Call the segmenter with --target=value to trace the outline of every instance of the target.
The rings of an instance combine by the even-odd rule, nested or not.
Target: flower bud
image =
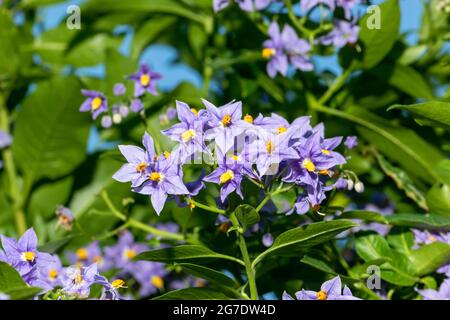
[[[354,187],[356,192],[360,193],[364,192],[364,184],[362,182],[358,181],[355,185]]]
[[[349,179],[347,181],[347,190],[352,190],[354,186],[354,184],[353,180]]]

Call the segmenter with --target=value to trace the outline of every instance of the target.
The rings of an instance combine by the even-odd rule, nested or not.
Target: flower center
[[[313,162],[309,159],[304,159],[302,163],[302,166],[307,170],[310,172],[314,172],[316,168]]]
[[[330,172],[326,169],[322,170],[321,170],[318,172],[322,175],[328,175],[329,173]]]
[[[146,74],[142,74],[140,77],[140,81],[141,85],[145,87],[149,85],[150,81],[151,80],[150,75]]]
[[[435,236],[430,234],[428,237],[428,240],[432,242],[435,242],[437,239]]]
[[[116,289],[119,288],[125,288],[125,281],[121,279],[117,279],[115,280],[111,283],[112,287]]]
[[[168,159],[170,157],[171,153],[167,151],[164,151],[163,154],[166,159]]]
[[[330,155],[330,154],[329,150],[323,149],[322,148],[322,153],[327,154],[325,155]]]
[[[147,169],[147,164],[143,162],[139,163],[136,167],[136,171],[142,174],[143,172],[144,174],[146,167]]]
[[[94,111],[100,108],[100,107],[102,103],[102,98],[98,97],[94,97],[96,98],[93,98],[91,102],[91,107],[93,111],[94,109]]]
[[[320,292],[317,292],[316,296],[317,300],[325,300],[327,299],[327,295],[326,292],[322,291],[318,291]]]
[[[163,175],[161,173],[157,172],[153,172],[148,175],[148,176],[150,180],[155,182],[159,182],[163,179]]]
[[[231,121],[232,119],[230,115],[228,114],[227,114],[222,118],[221,122],[224,127],[227,127],[231,125]]]
[[[81,274],[82,273],[79,273],[75,274],[73,281],[74,283],[78,285],[82,283],[83,282],[83,278]]]
[[[287,130],[287,128],[282,126],[282,127],[277,128],[277,134],[281,134],[286,132]]]
[[[233,161],[240,161],[241,159],[242,158],[238,155],[234,155],[230,157]]]
[[[48,275],[50,279],[55,280],[58,276],[58,271],[55,269],[50,269]]]
[[[124,250],[123,256],[127,259],[130,260],[134,258],[137,254],[137,252],[135,250],[131,249],[128,249]]]
[[[244,116],[244,121],[249,122],[247,123],[253,124],[254,119],[253,118],[251,115],[247,114]]]
[[[92,260],[94,262],[98,263],[102,261],[103,259],[101,256],[97,255],[93,257]]]
[[[233,179],[234,179],[234,174],[232,170],[228,170],[220,176],[220,183],[223,184],[227,183],[228,182]]]
[[[198,116],[198,112],[199,113],[197,109],[195,108],[191,108],[190,111],[196,116]]]
[[[275,55],[276,54],[276,50],[273,48],[264,48],[262,51],[262,57],[266,59],[268,59]]]
[[[81,248],[76,251],[76,256],[77,256],[79,260],[87,260],[88,258],[88,253],[87,249],[83,248]]]
[[[161,277],[157,276],[152,276],[150,281],[153,286],[159,289],[162,289],[164,286],[164,281]]]
[[[35,254],[34,252],[28,251],[29,252],[24,252],[22,253],[22,257],[24,261],[33,262],[35,258]]]
[[[274,146],[272,141],[268,141],[266,144],[266,147],[267,153],[271,154],[273,152],[274,148]]]
[[[195,132],[193,129],[189,129],[189,130],[184,131],[181,136],[182,140],[186,143],[190,141],[194,138],[195,138],[196,133]]]

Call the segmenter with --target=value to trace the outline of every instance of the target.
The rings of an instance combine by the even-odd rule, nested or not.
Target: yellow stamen
[[[151,280],[151,284],[155,287],[159,289],[162,289],[164,286],[164,281],[161,277],[157,276],[152,276]]]
[[[253,118],[251,115],[247,114],[244,116],[244,121],[249,122],[247,123],[253,124],[254,119]]]
[[[147,169],[147,164],[143,162],[139,163],[136,167],[136,171],[142,174],[143,172],[144,174],[146,167]]]
[[[163,154],[166,159],[168,159],[170,157],[171,153],[167,151],[164,151]]]
[[[271,154],[273,152],[274,148],[274,146],[272,141],[268,141],[266,144],[266,149],[269,154]]]
[[[316,296],[317,300],[325,300],[327,299],[327,295],[326,292],[322,291],[318,291],[320,292],[317,292]]]
[[[58,276],[58,271],[54,269],[50,269],[48,275],[50,279],[55,280]]]
[[[74,283],[77,284],[81,284],[83,282],[83,278],[81,274],[82,273],[77,273],[74,277]]]
[[[223,125],[224,126],[226,127],[230,125],[231,123],[232,118],[231,117],[229,114],[226,114],[222,119],[221,121]]]
[[[310,172],[314,172],[316,168],[313,162],[309,159],[304,159],[302,163],[302,166]]]
[[[137,254],[137,252],[135,250],[131,249],[126,249],[124,252],[123,256],[125,257],[129,260],[133,259]]]
[[[189,130],[184,131],[181,136],[182,140],[186,143],[190,141],[194,138],[195,138],[196,134],[194,130],[193,129],[189,129]]]
[[[285,127],[279,127],[277,130],[277,134],[281,134],[286,132],[287,130],[287,128]]]
[[[224,184],[234,179],[234,174],[232,170],[228,170],[220,176],[220,183],[223,184]]]
[[[330,152],[328,150],[324,149],[322,149],[322,153],[327,154],[325,155],[330,155]]]
[[[159,173],[157,172],[153,172],[148,175],[148,176],[151,181],[157,182],[161,181],[162,177],[163,176]]]
[[[93,257],[92,260],[94,262],[98,263],[102,261],[103,259],[101,256],[97,255]]]
[[[89,255],[87,249],[83,248],[81,248],[76,251],[76,256],[77,256],[79,260],[87,260]]]
[[[198,116],[198,112],[199,113],[197,109],[193,108],[190,109],[192,113],[196,116]]]
[[[319,173],[322,175],[328,175],[329,173],[329,171],[325,169],[324,170],[320,170]]]
[[[96,98],[93,98],[91,102],[91,107],[93,111],[94,109],[94,111],[100,108],[100,107],[102,103],[102,98],[98,97],[94,97]]]
[[[276,54],[276,50],[273,48],[264,48],[262,51],[262,57],[266,59],[268,59],[275,55]]]
[[[189,202],[189,207],[190,209],[194,209],[196,207],[195,203],[191,202]]]
[[[149,75],[147,74],[142,74],[140,77],[140,81],[141,85],[145,87],[149,85],[151,79]]]
[[[125,281],[121,279],[117,279],[115,280],[111,283],[112,287],[116,289],[121,288],[125,288]]]
[[[240,161],[241,159],[241,157],[237,155],[233,155],[232,157],[231,155],[231,159],[234,161]]]
[[[430,234],[428,237],[428,240],[432,242],[435,242],[437,239],[435,236]]]
[[[22,256],[24,260],[29,262],[33,262],[35,258],[35,253],[33,252],[27,251],[29,252],[26,252],[22,253]]]

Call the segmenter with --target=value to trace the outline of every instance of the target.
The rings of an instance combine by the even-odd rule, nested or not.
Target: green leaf
[[[26,98],[19,112],[14,133],[13,152],[17,163],[30,181],[35,181],[41,178],[47,178],[56,179],[71,172],[82,163],[86,156],[86,147],[90,124],[89,115],[81,113],[78,110],[82,102],[83,98],[80,92],[81,88],[78,80],[74,78],[56,78],[39,84],[35,92]]]
[[[244,231],[248,229],[251,226],[258,223],[260,219],[260,217],[258,213],[252,206],[244,204],[237,207],[234,213],[239,221]]]
[[[307,255],[305,255],[300,261],[310,266],[326,273],[328,273],[334,275],[339,275],[344,281],[349,282],[354,282],[359,281],[358,279],[354,279],[352,278],[338,273],[332,268],[324,261]]]
[[[437,164],[434,169],[435,173],[439,176],[440,181],[448,185],[450,185],[450,159],[444,159]]]
[[[39,288],[33,288],[28,286],[16,270],[6,263],[0,261],[0,292],[4,293],[9,296],[13,300],[19,300],[28,299],[33,297],[42,290]]]
[[[233,279],[223,273],[210,268],[195,264],[187,263],[179,263],[178,265],[182,267],[184,271],[185,271],[195,276],[206,280],[210,283],[214,283],[222,286],[226,286],[231,288],[235,288],[240,285]]]
[[[420,190],[417,189],[408,175],[402,170],[394,166],[382,156],[378,153],[376,153],[376,157],[379,164],[384,173],[388,176],[393,179],[396,184],[397,188],[404,191],[407,197],[411,199],[416,202],[418,206],[427,211],[429,210],[425,197]]]
[[[271,96],[278,102],[280,103],[284,103],[284,95],[283,91],[280,87],[276,85],[276,83],[263,73],[259,72],[256,77],[256,80],[259,85]]]
[[[219,291],[214,290],[207,288],[185,288],[187,289],[174,290],[152,299],[155,300],[230,300],[231,298],[227,296],[223,293]]]
[[[339,218],[346,219],[359,219],[364,221],[377,222],[383,224],[387,224],[388,222],[385,217],[379,213],[365,210],[354,210],[350,211],[344,212],[339,216]]]
[[[418,249],[411,252],[410,258],[413,267],[416,271],[417,275],[422,276],[433,272],[443,265],[449,262],[450,258],[450,245],[442,242],[435,242],[430,244],[424,245]]]
[[[161,16],[147,21],[139,28],[133,38],[131,46],[131,57],[137,59],[145,47],[151,43],[160,36],[161,36],[163,31],[167,29],[178,21],[177,17],[169,16]]]
[[[213,251],[206,247],[198,245],[182,245],[174,247],[161,249],[149,251],[144,252],[135,257],[135,260],[142,260],[162,262],[177,262],[190,260],[209,259],[224,259],[234,261],[243,264],[241,260],[233,257],[217,253]]]
[[[450,229],[450,217],[447,217],[434,214],[425,214],[403,213],[399,213],[391,215],[385,217],[390,224],[397,226],[411,227],[415,228],[428,229]]]
[[[394,248],[396,250],[405,255],[409,256],[412,250],[412,248],[414,244],[414,236],[412,232],[410,231],[399,232],[394,230],[390,232],[387,236],[387,240],[390,246]]]
[[[357,252],[360,257],[367,262],[379,259],[388,259],[388,262],[381,265],[381,278],[390,283],[400,286],[413,286],[419,279],[414,276],[414,272],[411,267],[408,258],[401,253],[391,250],[387,241],[379,235],[369,234],[371,235],[360,236],[356,238],[355,243]]]
[[[325,221],[314,223],[289,230],[279,235],[274,241],[273,245],[254,259],[253,266],[257,264],[267,256],[272,254],[285,252],[287,251],[291,252],[298,248],[305,248],[317,245],[332,239],[338,234],[350,228],[358,226],[359,225],[352,221],[341,219],[343,220]]]
[[[389,84],[407,94],[418,99],[422,98],[427,99],[433,99],[434,97],[433,93],[430,87],[420,73],[411,67],[398,64],[394,65],[386,64],[381,64],[371,71],[376,75],[382,82],[387,80]]]
[[[380,29],[369,29],[370,25],[367,24],[373,20],[373,13],[368,13],[361,19],[359,24],[361,28],[359,35],[359,38],[364,47],[364,57],[362,62],[365,69],[370,69],[376,65],[389,53],[397,39],[399,33],[400,19],[400,12],[398,0],[388,0],[379,6],[380,12]]]
[[[49,242],[43,245],[39,246],[39,251],[46,252],[51,254],[55,254],[56,253],[66,246],[66,245],[76,236],[72,235],[64,238]]]
[[[388,108],[387,111],[399,109],[402,110],[406,110],[412,113],[416,117],[418,121],[426,120],[429,122],[424,122],[425,125],[429,124],[433,125],[433,123],[448,128],[450,127],[450,103],[446,102],[434,101],[428,101],[428,102],[410,105],[394,105]],[[410,83],[411,81],[406,82]]]
[[[450,185],[437,183],[430,189],[426,196],[426,200],[431,212],[441,215],[450,217]]]

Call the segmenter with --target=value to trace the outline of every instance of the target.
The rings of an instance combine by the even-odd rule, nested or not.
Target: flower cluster
[[[114,124],[119,124],[129,115],[130,111],[133,113],[139,113],[144,109],[141,98],[145,93],[149,93],[153,95],[157,95],[156,85],[156,81],[161,79],[161,75],[151,70],[146,64],[142,64],[137,72],[127,78],[134,81],[134,93],[132,98],[127,98],[123,97],[126,93],[126,86],[122,83],[118,83],[114,85],[113,90],[114,98],[117,102],[110,109],[108,106],[108,98],[101,92],[90,90],[82,90],[82,93],[86,98],[80,108],[80,112],[91,112],[93,120],[97,119],[101,115],[102,115],[100,123],[103,128],[109,128]]]
[[[358,41],[359,28],[356,24],[356,17],[353,17],[352,10],[362,2],[359,0],[302,0],[300,3],[300,10],[304,16],[291,26],[287,23],[281,28],[277,21],[272,21],[268,29],[268,34],[270,38],[263,43],[262,57],[268,60],[267,71],[270,77],[274,78],[278,72],[285,77],[288,72],[289,66],[301,71],[312,71],[314,67],[311,61],[310,57],[316,45],[333,46],[338,49],[343,47],[348,44],[354,44]],[[236,0],[236,2],[242,10],[249,12],[258,11],[269,8],[271,4],[277,2],[269,0]],[[305,22],[310,16],[312,11],[320,6],[321,14],[321,22],[317,28],[311,30],[306,28]],[[213,0],[213,7],[215,12],[222,10],[229,6],[231,0]],[[340,10],[343,11],[345,20],[340,15],[335,13]],[[298,19],[295,16],[295,11],[292,11],[291,19]],[[284,12],[292,10],[292,8],[287,8]],[[324,12],[328,12],[328,15],[323,15]],[[277,9],[277,12],[282,12],[282,10]]]
[[[161,132],[179,144],[170,152],[156,153],[153,140],[149,134],[145,133],[143,140],[144,149],[129,145],[120,145],[119,149],[127,161],[112,178],[119,182],[131,182],[132,191],[150,196],[155,211],[160,214],[168,197],[178,199],[177,203],[187,203],[179,200],[195,196],[203,187],[203,183],[183,184],[183,166],[192,162],[200,161],[213,165],[214,169],[210,174],[204,177],[202,181],[220,185],[220,199],[223,204],[231,193],[235,192],[244,199],[241,187],[243,180],[247,179],[266,189],[277,181],[299,188],[300,194],[293,210],[300,214],[304,214],[310,209],[318,211],[322,202],[326,197],[325,192],[334,188],[334,178],[338,177],[337,167],[345,163],[346,159],[339,153],[333,150],[342,142],[342,137],[325,138],[323,123],[312,128],[309,117],[299,117],[291,123],[277,114],[266,117],[261,114],[255,118],[248,114],[243,117],[241,102],[233,101],[219,108],[206,100],[202,100],[206,109],[198,110],[190,107],[185,103],[177,101],[177,115],[180,122]]]
[[[129,231],[123,231],[119,237],[117,244],[101,248],[98,241],[93,242],[85,247],[78,248],[75,252],[67,252],[67,259],[71,265],[64,267],[59,255],[40,252],[37,248],[37,236],[32,228],[25,232],[18,241],[1,235],[1,244],[3,248],[0,252],[0,260],[12,266],[21,276],[28,285],[42,289],[39,296],[56,292],[59,299],[84,299],[90,297],[92,285],[96,284],[102,286],[102,294],[100,299],[114,300],[128,298],[119,294],[118,289],[127,288],[125,280],[134,279],[139,286],[138,294],[142,297],[146,297],[166,288],[183,288],[184,286],[203,285],[194,278],[189,277],[185,279],[169,277],[169,272],[162,263],[143,261],[132,261],[135,256],[142,252],[151,249],[148,245],[134,241],[133,236]],[[166,224],[160,228],[176,231],[178,226],[171,224]],[[116,274],[111,282],[100,273]],[[7,296],[0,296],[0,299],[8,299]],[[165,279],[169,281],[167,285]]]

